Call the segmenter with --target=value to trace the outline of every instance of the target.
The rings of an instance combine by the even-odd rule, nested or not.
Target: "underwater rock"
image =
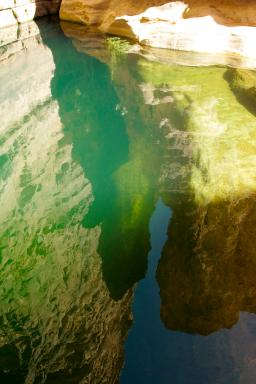
[[[4,10],[0,11],[0,28],[2,28],[17,24],[16,18],[15,17],[12,11],[13,10],[7,9],[9,10]]]

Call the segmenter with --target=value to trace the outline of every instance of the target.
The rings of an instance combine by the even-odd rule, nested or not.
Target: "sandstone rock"
[[[252,57],[256,57],[256,50],[253,41],[256,41],[256,28],[252,27],[228,27],[217,24],[211,16],[207,16],[198,18],[186,19],[182,19],[182,13],[185,9],[179,4],[175,5],[172,3],[159,7],[151,8],[139,15],[135,16],[127,16],[117,17],[115,22],[109,26],[102,25],[101,28],[107,32],[113,33],[138,40],[142,44],[154,47],[188,51],[218,53],[218,52],[237,54]]]
[[[33,20],[35,17],[44,16],[48,14],[54,14],[58,13],[59,8],[61,0],[4,0],[0,0],[0,28],[4,28],[4,27],[18,23],[22,23]]]
[[[0,47],[1,47],[17,40],[18,38],[18,25],[16,24],[14,25],[12,25],[5,28],[0,28]]]
[[[31,47],[39,45],[42,42],[39,29],[38,24],[33,21],[21,24],[17,24],[4,28],[0,28],[0,61],[6,60],[11,56]]]
[[[189,51],[219,53],[229,53],[252,57],[256,57],[256,50],[253,43],[256,39],[256,19],[255,15],[256,7],[255,2],[251,1],[244,3],[240,1],[222,0],[215,2],[211,0],[201,2],[196,0],[191,0],[187,2],[177,1],[166,3],[161,0],[155,1],[143,1],[138,4],[133,0],[128,1],[105,0],[91,1],[75,0],[63,0],[60,9],[60,19],[89,24],[97,24],[102,31],[135,39],[142,44],[154,47]]]
[[[0,11],[6,9],[8,9],[14,7],[14,0],[0,0]]]
[[[33,20],[33,19],[35,16],[36,11],[36,7],[35,3],[28,3],[28,4],[13,8],[13,12],[18,22],[18,23],[22,23]]]
[[[16,8],[17,7],[24,5],[27,5],[31,3],[35,3],[37,1],[35,0],[14,0]]]
[[[254,69],[256,66],[256,58],[250,57],[246,57],[232,54],[210,53],[204,53],[173,50],[166,50],[141,45],[135,42],[133,43],[130,41],[129,53],[139,54],[151,61],[172,65],[174,64],[186,66],[200,66],[221,65],[238,68]],[[78,50],[87,54],[91,54],[105,63],[109,64],[109,55],[110,53],[106,45],[106,36],[98,31],[97,27],[95,26],[90,27],[82,24],[69,22],[61,21],[61,27],[66,36],[72,38],[75,46]],[[122,27],[127,30],[127,24],[124,23]],[[118,30],[120,33],[120,25]],[[126,40],[123,41],[127,44]]]
[[[13,25],[17,24],[17,21],[11,9],[6,10],[0,11],[0,28],[2,28]]]
[[[107,11],[109,3],[109,0],[89,0],[85,2],[82,0],[74,0],[76,1],[65,0],[63,6],[61,3],[60,14],[60,19],[64,20],[77,22],[85,24],[100,24]]]
[[[59,9],[60,3],[61,0],[37,0],[36,3],[36,11],[35,16],[38,17],[44,16],[50,14],[57,14]]]
[[[5,60],[17,53],[23,50],[23,45],[21,41],[17,40],[17,41],[11,43],[0,47],[0,62]]]
[[[110,25],[116,17],[126,15],[137,15],[142,13],[151,7],[159,6],[169,3],[165,0],[142,0],[140,1],[132,0],[63,0],[61,4],[61,17],[63,20],[67,16],[69,20],[84,22],[91,22],[93,20],[100,24],[107,19]],[[190,18],[207,16],[211,16],[218,24],[236,26],[241,25],[254,26],[256,22],[256,5],[254,0],[248,0],[245,2],[241,0],[189,0],[187,1],[171,1],[175,6],[187,8],[183,16],[185,18]],[[97,17],[91,18],[92,14]]]

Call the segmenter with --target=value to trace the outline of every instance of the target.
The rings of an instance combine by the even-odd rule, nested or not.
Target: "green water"
[[[166,61],[154,51],[144,50],[131,52],[132,44],[100,35],[86,28],[66,23],[61,26],[42,22],[32,24],[30,37],[23,41],[23,51],[18,44],[1,48],[0,54],[13,53],[0,63],[0,311],[0,383],[19,383],[168,384],[252,384],[256,379],[256,250],[256,119],[256,73],[248,70],[215,66],[200,67],[189,66],[190,59],[187,53],[186,65],[180,66],[166,54]]]

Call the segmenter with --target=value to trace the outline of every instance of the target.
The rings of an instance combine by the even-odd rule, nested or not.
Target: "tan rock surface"
[[[4,10],[0,11],[0,28],[4,28],[9,26],[17,24],[17,21],[12,11],[13,10],[8,9],[6,10]]]
[[[163,5],[167,3],[167,1],[161,0],[143,0],[141,1],[131,0],[62,0],[60,13],[62,20],[67,16],[69,20],[85,22],[88,20],[89,23],[95,22],[99,24],[104,20],[114,20],[116,16],[129,15],[135,15],[143,12],[150,7]],[[256,22],[256,4],[254,0],[243,1],[243,0],[189,0],[184,2],[188,7],[185,17],[194,17],[211,16],[219,23],[225,25],[249,25],[254,26]],[[172,3],[182,3],[173,1]]]
[[[58,13],[59,8],[61,0],[0,0],[0,28],[4,28],[8,26],[14,25],[18,23],[22,23],[33,20],[35,17],[44,16],[48,14],[54,14]]]
[[[142,44],[154,47],[201,52],[213,52],[232,53],[250,57],[256,56],[256,51],[253,43],[256,39],[256,31],[254,27],[256,23],[256,3],[252,1],[215,1],[211,0],[203,1],[192,0],[187,2],[179,1],[167,2],[162,0],[137,2],[133,0],[127,1],[106,0],[90,1],[76,0],[63,0],[60,9],[60,19],[87,24],[96,24],[105,32],[119,35],[138,40]]]

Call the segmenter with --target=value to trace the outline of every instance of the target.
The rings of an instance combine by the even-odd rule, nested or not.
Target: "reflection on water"
[[[20,52],[1,63],[0,77],[2,86],[0,92],[1,116],[0,145],[0,282],[0,378],[2,383],[117,383],[126,357],[121,383],[162,383],[187,384],[252,383],[256,380],[255,319],[256,306],[255,203],[256,127],[254,103],[254,72],[220,67],[191,67],[162,62],[162,56],[151,61],[143,57],[143,52],[126,55],[118,45],[110,50],[103,36],[85,28],[66,23],[62,25],[66,37],[58,26],[46,27],[39,22],[38,31],[27,51]],[[135,293],[136,283],[146,276]],[[157,282],[160,290],[161,310],[157,290]],[[158,225],[158,212],[164,212]],[[167,226],[171,209],[173,218]],[[150,264],[159,259],[158,266]]]
[[[121,383],[142,382],[153,382],[158,379],[160,379],[159,364],[162,359],[161,350],[166,334],[164,326],[161,322],[159,313],[160,309],[160,298],[158,292],[157,283],[155,279],[155,274],[159,257],[163,246],[167,238],[167,228],[171,215],[171,211],[160,199],[157,203],[149,224],[150,231],[151,249],[149,256],[149,265],[145,279],[140,282],[134,296],[133,311],[134,315],[134,323],[126,343],[126,363],[121,378]]]

